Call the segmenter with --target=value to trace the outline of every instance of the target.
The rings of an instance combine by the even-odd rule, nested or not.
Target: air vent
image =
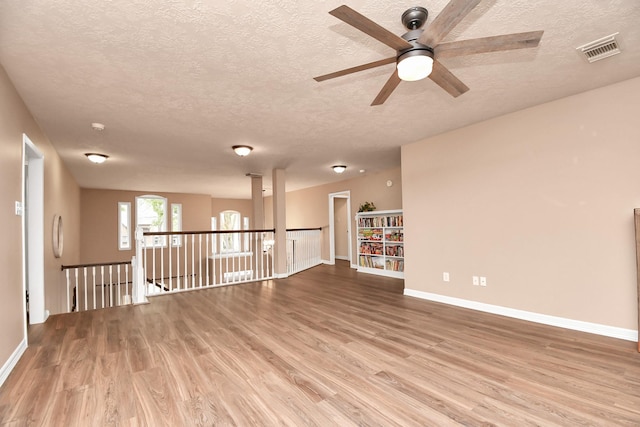
[[[616,37],[620,33],[615,33],[611,35],[594,41],[577,48],[578,51],[584,54],[588,62],[593,62],[621,53]]]

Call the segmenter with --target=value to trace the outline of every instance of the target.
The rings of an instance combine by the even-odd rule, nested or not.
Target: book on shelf
[[[386,215],[384,216],[379,216],[363,217],[359,218],[358,223],[358,227],[403,227],[403,215]]]
[[[383,230],[378,228],[366,228],[364,229],[360,229],[358,233],[358,235],[359,239],[364,240],[382,241],[384,235]]]
[[[390,230],[385,233],[385,240],[389,241],[393,241],[402,242],[403,240],[403,232],[398,230]]]
[[[384,247],[382,243],[372,242],[362,242],[360,243],[359,252],[362,254],[373,254],[382,255],[383,253],[383,249]]]
[[[402,245],[387,245],[385,248],[385,253],[387,256],[402,257],[404,256],[404,249]]]
[[[390,259],[386,260],[386,269],[388,270],[402,272],[404,271],[404,261],[402,260],[401,260]]]
[[[384,257],[367,255],[360,255],[359,260],[359,265],[362,267],[381,269],[385,269],[385,264]]]
[[[385,267],[385,259],[384,257],[380,257],[372,256],[371,259],[373,266],[373,268],[382,269],[386,268]]]

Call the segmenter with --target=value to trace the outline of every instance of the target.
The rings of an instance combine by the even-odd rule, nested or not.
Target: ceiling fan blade
[[[538,46],[544,31],[534,31],[530,32],[517,33],[495,36],[457,41],[439,44],[434,50],[435,56],[439,58],[445,58],[491,52],[511,50],[534,47]]]
[[[370,106],[374,106],[383,104],[399,84],[401,80],[398,76],[397,70],[394,70],[394,73],[390,77]]]
[[[329,13],[339,19],[396,50],[401,50],[413,47],[410,43],[398,36],[345,5],[343,5],[329,12]]]
[[[350,68],[338,71],[324,75],[315,77],[313,79],[319,82],[350,74],[388,64],[396,62],[396,57],[392,57],[380,60]]]
[[[481,0],[451,0],[434,20],[424,31],[418,39],[419,43],[432,47],[438,45],[454,27],[478,5]]]
[[[467,86],[450,72],[446,67],[436,60],[434,60],[432,73],[428,77],[453,97],[457,97],[470,90]]]

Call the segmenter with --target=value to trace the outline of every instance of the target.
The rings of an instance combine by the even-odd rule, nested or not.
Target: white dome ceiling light
[[[85,156],[93,163],[97,164],[101,164],[105,162],[109,157],[108,155],[96,153],[85,153]]]
[[[253,148],[253,147],[246,145],[235,145],[231,147],[237,155],[241,157],[243,157],[247,156],[252,152]]]

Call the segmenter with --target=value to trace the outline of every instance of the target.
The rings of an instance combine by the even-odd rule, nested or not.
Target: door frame
[[[29,138],[23,133],[22,205],[23,277],[23,296],[29,289],[29,324],[43,323],[47,320],[49,313],[45,308],[44,267],[44,155]],[[24,300],[24,312],[25,340],[27,335],[26,306],[26,296]]]
[[[353,244],[352,239],[351,211],[350,190],[333,193],[328,194],[329,200],[329,257],[328,264],[335,265],[335,198],[346,199],[348,246],[348,258],[352,268],[354,267],[353,263],[352,248]]]

